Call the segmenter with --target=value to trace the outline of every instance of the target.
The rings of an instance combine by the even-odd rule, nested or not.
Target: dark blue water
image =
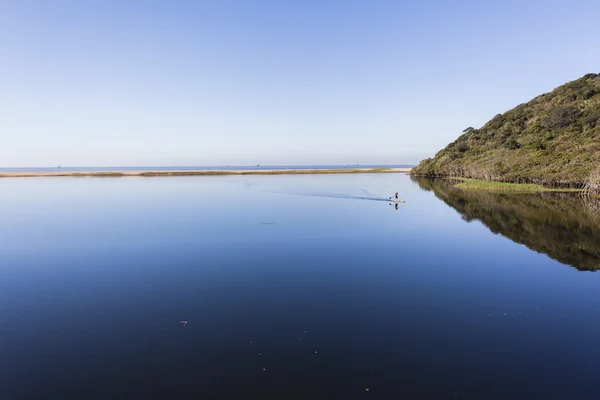
[[[423,189],[404,174],[362,174],[354,175],[134,178],[109,179],[77,178],[0,179],[0,399],[429,399],[597,399],[600,350],[600,274],[582,271],[508,238],[508,233],[493,234],[485,223],[470,217],[436,192]],[[406,202],[395,207],[380,199],[396,191]]]
[[[178,170],[182,171],[199,170],[287,170],[298,169],[302,170],[315,169],[343,169],[366,168],[411,168],[415,165],[371,165],[347,164],[345,165],[297,165],[279,166],[281,165],[269,166],[256,165],[250,166],[233,166],[229,165],[225,166],[169,166],[113,167],[70,167],[66,166],[54,167],[6,168],[0,168],[0,172],[82,172],[105,171],[169,171]]]

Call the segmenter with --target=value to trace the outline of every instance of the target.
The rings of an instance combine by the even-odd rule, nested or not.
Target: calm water
[[[161,166],[113,167],[50,167],[28,168],[0,168],[0,172],[65,172],[122,171],[144,171],[179,170],[183,171],[196,170],[264,170],[317,169],[342,169],[365,168],[411,168],[415,165],[363,165],[355,164],[347,165],[294,165],[282,166],[280,165],[268,166],[255,165],[251,166],[233,166],[229,165],[223,166]]]
[[[600,273],[600,224],[579,199],[535,196],[462,195],[447,185],[428,181],[415,182],[404,174],[137,178],[33,178],[0,180],[0,399],[119,399],[123,398],[226,399],[445,399],[597,399],[600,350]],[[406,202],[396,208],[381,200],[397,190]]]

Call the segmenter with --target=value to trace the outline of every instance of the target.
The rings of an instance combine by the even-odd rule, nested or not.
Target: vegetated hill
[[[497,115],[479,129],[468,127],[458,139],[436,154],[434,158],[424,160],[410,172],[415,175],[434,176],[456,176],[478,179],[522,183],[536,183],[548,186],[581,187],[600,176],[600,74],[587,74],[581,78],[563,85],[546,94],[541,95],[502,114]],[[591,186],[598,187],[599,181]]]
[[[466,222],[479,221],[492,232],[508,238],[517,243],[523,244],[536,252],[543,253],[560,262],[574,267],[581,271],[600,271],[600,215],[593,207],[594,203],[587,203],[590,199],[575,194],[559,193],[519,194],[493,193],[464,190],[457,188],[452,180],[431,179],[413,176],[412,179],[424,190],[433,192],[437,197],[456,210]]]

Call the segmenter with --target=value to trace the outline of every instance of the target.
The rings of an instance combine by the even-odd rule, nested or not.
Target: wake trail
[[[282,190],[278,191],[272,190],[264,190],[262,191],[273,193],[290,195],[311,197],[332,198],[353,200],[374,201],[388,201],[391,199],[369,194],[368,196],[356,195],[352,195],[340,193],[326,192],[297,191]]]
[[[372,197],[378,198],[379,196],[376,195],[370,192],[365,189],[361,189],[361,191],[367,195],[367,196]]]

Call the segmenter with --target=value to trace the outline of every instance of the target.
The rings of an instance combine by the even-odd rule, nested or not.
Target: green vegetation
[[[591,197],[596,197],[600,198],[600,166],[594,171],[593,171],[583,188],[583,193]]]
[[[499,234],[538,252],[543,253],[564,264],[570,265],[582,271],[598,271],[600,267],[600,200],[571,193],[541,193],[529,194],[493,193],[481,191],[461,190],[450,180],[413,177],[411,178],[424,190],[433,192],[437,197],[456,210],[466,222],[479,221],[494,233]]]
[[[553,187],[590,188],[585,192],[595,195],[600,194],[600,74],[589,74],[577,80],[570,82],[502,114],[497,115],[479,129],[469,127],[452,143],[437,153],[434,158],[425,159],[411,171],[411,175],[446,177],[463,177],[481,180],[531,184]]]
[[[475,190],[499,193],[528,193],[551,192],[579,192],[579,189],[557,188],[550,188],[535,184],[524,184],[489,181],[485,181],[462,178],[448,178],[451,179],[457,179],[462,181],[454,186],[458,188],[468,190]]]

